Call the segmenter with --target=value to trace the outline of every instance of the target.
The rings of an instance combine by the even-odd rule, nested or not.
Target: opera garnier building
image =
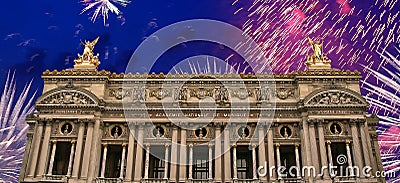
[[[361,73],[333,69],[327,56],[315,49],[313,54],[307,57],[308,70],[285,74],[168,74],[124,73],[118,74],[96,69],[99,64],[98,56],[92,53],[95,42],[86,42],[84,53],[75,60],[74,68],[58,71],[45,71],[42,76],[44,83],[43,93],[35,103],[36,112],[26,117],[29,128],[25,154],[19,182],[63,182],[80,183],[105,182],[163,183],[192,182],[236,182],[240,183],[279,182],[385,182],[384,178],[376,176],[376,172],[382,171],[382,166],[376,132],[377,117],[367,113],[368,105],[360,93]]]

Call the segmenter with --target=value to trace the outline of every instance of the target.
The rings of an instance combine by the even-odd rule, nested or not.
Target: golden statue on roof
[[[323,40],[320,44],[319,40],[314,42],[311,38],[308,38],[309,41],[312,47],[313,52],[312,55],[308,55],[307,58],[307,60],[305,64],[307,65],[309,69],[331,69],[331,62],[325,53],[323,53]]]
[[[75,59],[74,62],[74,69],[97,69],[97,68],[100,63],[99,59],[98,58],[99,54],[97,52],[96,56],[93,52],[94,47],[97,43],[99,39],[99,37],[96,38],[96,39],[91,42],[90,41],[86,41],[83,43],[82,43],[85,47],[82,55],[78,54],[78,59]]]

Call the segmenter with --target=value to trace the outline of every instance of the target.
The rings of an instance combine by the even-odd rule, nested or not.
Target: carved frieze
[[[326,91],[328,92],[323,92],[315,96],[308,101],[307,102],[306,104],[311,105],[346,105],[359,104],[363,104],[363,102],[351,95],[343,91]]]
[[[95,103],[91,98],[84,94],[79,92],[73,91],[60,91],[62,92],[58,92],[47,97],[40,102],[42,104],[95,104]]]

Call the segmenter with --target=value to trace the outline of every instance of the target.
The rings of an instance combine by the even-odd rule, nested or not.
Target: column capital
[[[280,143],[275,143],[276,148],[277,147],[280,147]]]
[[[107,147],[109,145],[106,143],[102,143],[103,147]]]
[[[149,145],[151,144],[147,143],[145,144],[146,148],[149,148],[151,146]]]
[[[167,149],[170,145],[171,144],[165,144],[165,146]]]
[[[124,143],[123,142],[122,147],[126,147],[127,145],[128,144]]]
[[[72,140],[71,143],[71,144],[75,145],[76,144],[76,140]]]
[[[253,143],[251,144],[252,148],[256,148],[258,145],[259,144]]]
[[[295,143],[294,145],[297,150],[299,146],[299,143]]]
[[[193,143],[190,143],[188,146],[191,148],[193,148]]]
[[[330,142],[332,141],[328,140],[325,142],[329,145],[332,143]]]
[[[57,140],[52,140],[51,142],[54,144],[58,143],[57,142]]]
[[[214,144],[209,143],[208,146],[210,148],[212,148]]]
[[[348,145],[352,142],[350,140],[346,140],[346,142],[345,140],[346,146],[350,146]]]
[[[232,144],[232,147],[235,148],[237,147],[237,144]]]

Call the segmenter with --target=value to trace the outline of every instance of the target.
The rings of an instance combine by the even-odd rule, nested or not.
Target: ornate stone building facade
[[[29,128],[25,155],[20,177],[20,182],[186,182],[384,182],[383,178],[369,177],[362,173],[363,167],[371,167],[370,175],[382,169],[375,129],[378,119],[366,113],[368,105],[360,94],[359,82],[361,78],[360,72],[341,71],[329,68],[318,67],[283,75],[243,74],[239,75],[229,74],[198,75],[192,74],[116,74],[94,68],[78,68],[59,71],[45,71],[42,76],[44,83],[43,95],[39,97],[35,105],[37,112],[27,117]],[[301,171],[310,167],[315,167],[315,177]],[[361,169],[358,177],[356,168],[342,172],[338,170],[349,167],[357,166]],[[336,166],[335,176],[329,174],[330,170],[322,168]],[[207,120],[208,111],[213,111]]]

